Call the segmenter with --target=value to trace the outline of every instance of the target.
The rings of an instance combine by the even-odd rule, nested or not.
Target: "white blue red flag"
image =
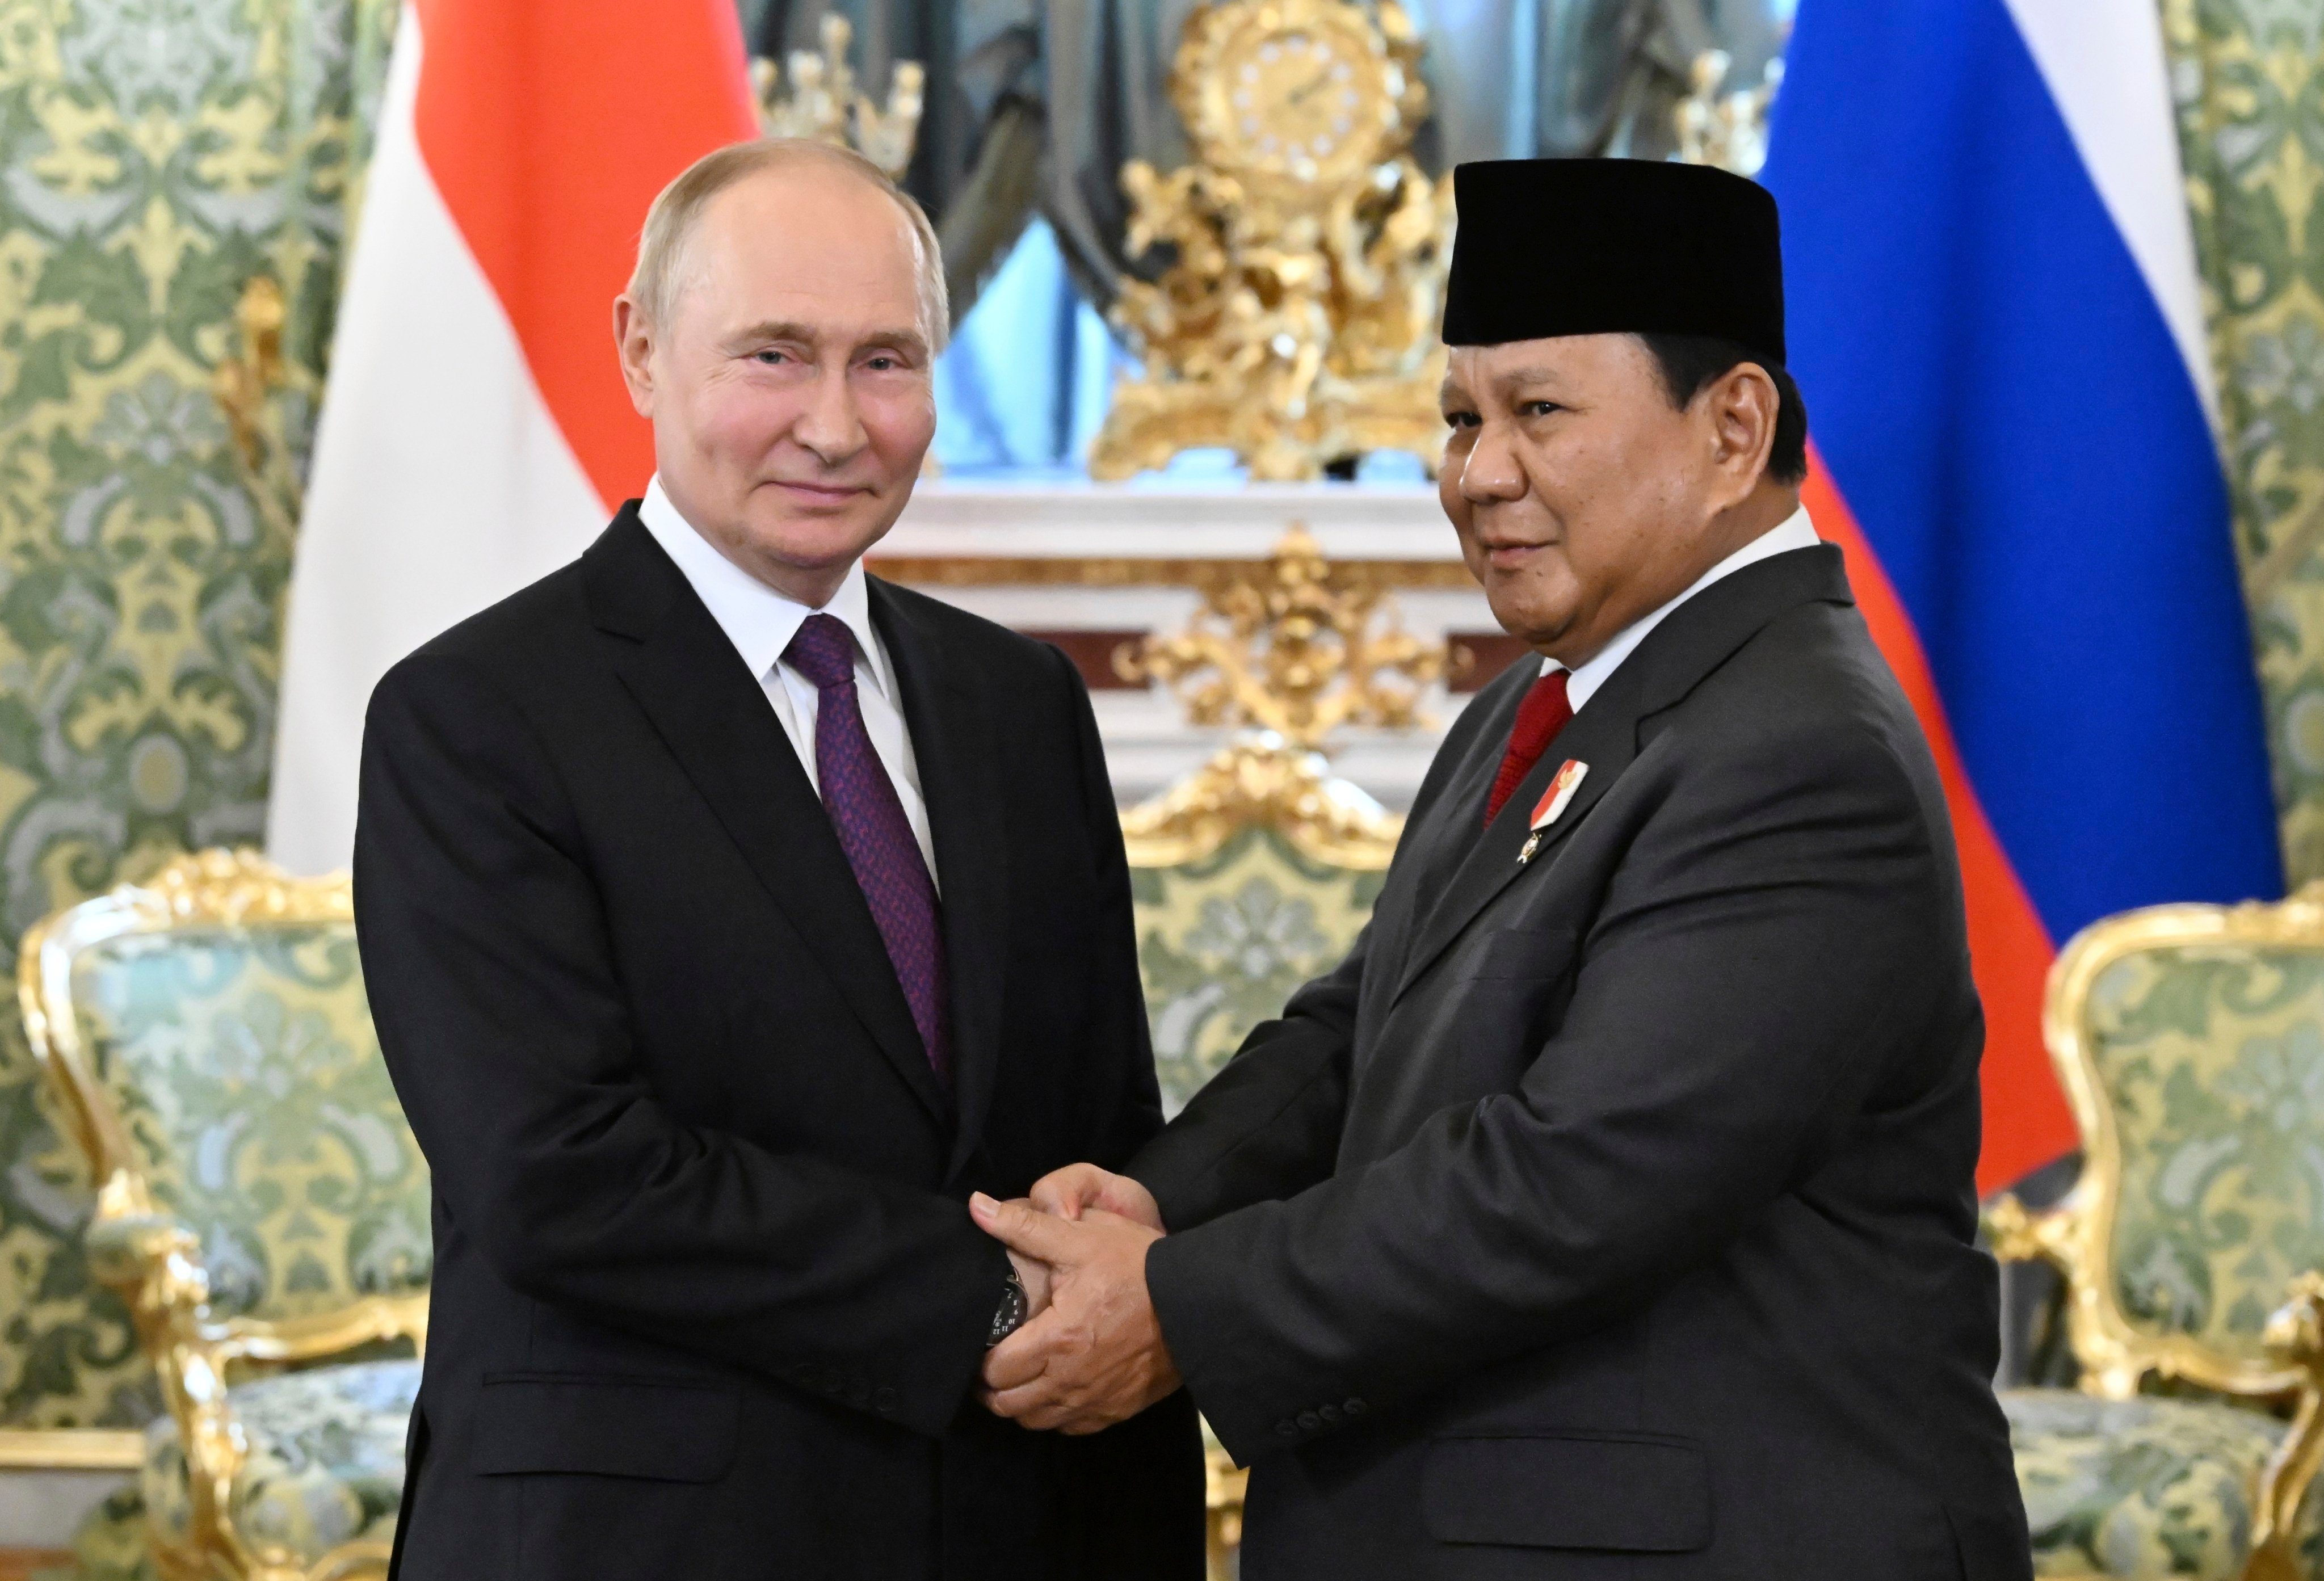
[[[1816,455],[1808,504],[1823,536],[1841,543],[1866,615],[1920,711],[1945,774],[1969,899],[1971,942],[1988,1024],[1981,1183],[1989,1189],[2072,1148],[2074,1133],[2040,1043],[2040,992],[2056,946],[2100,916],[2146,904],[2275,896],[2282,879],[2254,657],[2212,422],[2209,359],[2159,21],[2151,0],[1803,0],[1763,178],[1782,204],[1792,365],[1807,399]]]

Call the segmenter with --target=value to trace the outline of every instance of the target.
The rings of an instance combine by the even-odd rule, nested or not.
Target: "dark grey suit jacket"
[[[2031,1567],[2006,1428],[1988,1385],[1997,1343],[1995,1266],[1974,1244],[1981,1027],[1948,815],[1923,735],[1853,606],[1840,551],[1821,546],[1748,566],[1680,607],[1612,674],[1481,833],[1484,801],[1533,666],[1497,680],[1462,714],[1426,778],[1370,926],[1342,966],[1304,988],[1129,1169],[1155,1192],[1172,1233],[1149,1254],[1148,1275],[1167,1343],[1221,1441],[1252,1468],[1244,1567],[1249,1578],[1782,1576],[1787,1581],[2023,1581]],[[1528,816],[1562,760],[1590,765],[1577,795],[1522,866]]]

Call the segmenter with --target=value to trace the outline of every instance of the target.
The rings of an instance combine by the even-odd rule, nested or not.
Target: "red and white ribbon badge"
[[[1537,803],[1530,820],[1529,828],[1536,832],[1554,823],[1567,807],[1589,770],[1589,766],[1583,761],[1570,759],[1564,761]]]
[[[1588,771],[1588,765],[1581,760],[1568,759],[1563,762],[1535,808],[1529,824],[1529,833],[1517,858],[1519,866],[1526,865],[1540,847],[1544,830],[1559,817],[1566,808]]]

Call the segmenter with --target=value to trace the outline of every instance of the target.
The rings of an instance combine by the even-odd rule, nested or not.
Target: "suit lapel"
[[[1445,887],[1480,836],[1486,795],[1504,751],[1517,704],[1529,683],[1536,662],[1526,658],[1490,684],[1467,704],[1480,722],[1462,760],[1452,768],[1443,791],[1434,798],[1425,819],[1406,829],[1396,859],[1405,872],[1393,871],[1375,911],[1375,961],[1393,979],[1399,979],[1417,931],[1427,921]]]
[[[1635,758],[1637,713],[1609,684],[1559,733],[1514,791],[1490,826],[1474,841],[1443,888],[1400,973],[1395,997],[1400,998],[1503,888],[1532,871],[1549,868],[1557,849]],[[1529,835],[1532,812],[1561,764],[1572,758],[1590,765],[1588,772],[1557,822],[1546,827],[1532,858],[1521,864],[1517,858]],[[1469,819],[1481,818],[1485,798],[1481,791],[1452,811]]]
[[[616,672],[752,869],[898,1072],[940,1124],[950,1125],[951,1100],[931,1069],[871,911],[826,813],[761,689],[708,611],[627,507],[584,560],[592,613],[600,628],[629,639],[615,655]]]
[[[954,1095],[959,1119],[949,1174],[955,1174],[975,1153],[997,1075],[1009,905],[1003,790],[988,713],[968,678],[946,665],[932,634],[894,590],[874,578],[870,584],[873,615],[896,670],[934,840],[947,961],[954,1048]]]
[[[1806,602],[1853,602],[1839,549],[1825,545],[1777,555],[1733,573],[1673,611],[1617,669],[1536,762],[1493,823],[1466,853],[1431,912],[1426,893],[1415,896],[1416,913],[1428,918],[1407,956],[1391,1002],[1403,996],[1498,895],[1527,875],[1551,868],[1556,850],[1636,758],[1640,724],[1678,702],[1778,615]],[[1556,823],[1545,829],[1531,859],[1519,864],[1534,808],[1561,764],[1571,758],[1589,764],[1589,773]],[[1464,779],[1465,804],[1447,803],[1452,816],[1481,817],[1484,794]],[[1505,721],[1493,745],[1495,764],[1508,727]]]

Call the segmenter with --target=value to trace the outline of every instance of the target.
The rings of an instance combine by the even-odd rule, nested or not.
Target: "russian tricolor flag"
[[[1783,204],[1791,362],[1809,405],[1817,463],[1808,504],[1823,535],[1843,545],[1863,610],[1920,712],[1946,777],[1969,897],[1971,943],[1988,1022],[1981,1183],[1987,1190],[2072,1148],[2075,1135],[2040,1043],[2040,994],[2055,947],[2100,916],[2145,904],[2276,896],[2282,878],[2255,664],[2212,423],[2209,367],[2158,16],[2153,0],[1805,0],[1798,16],[1764,179]]]

